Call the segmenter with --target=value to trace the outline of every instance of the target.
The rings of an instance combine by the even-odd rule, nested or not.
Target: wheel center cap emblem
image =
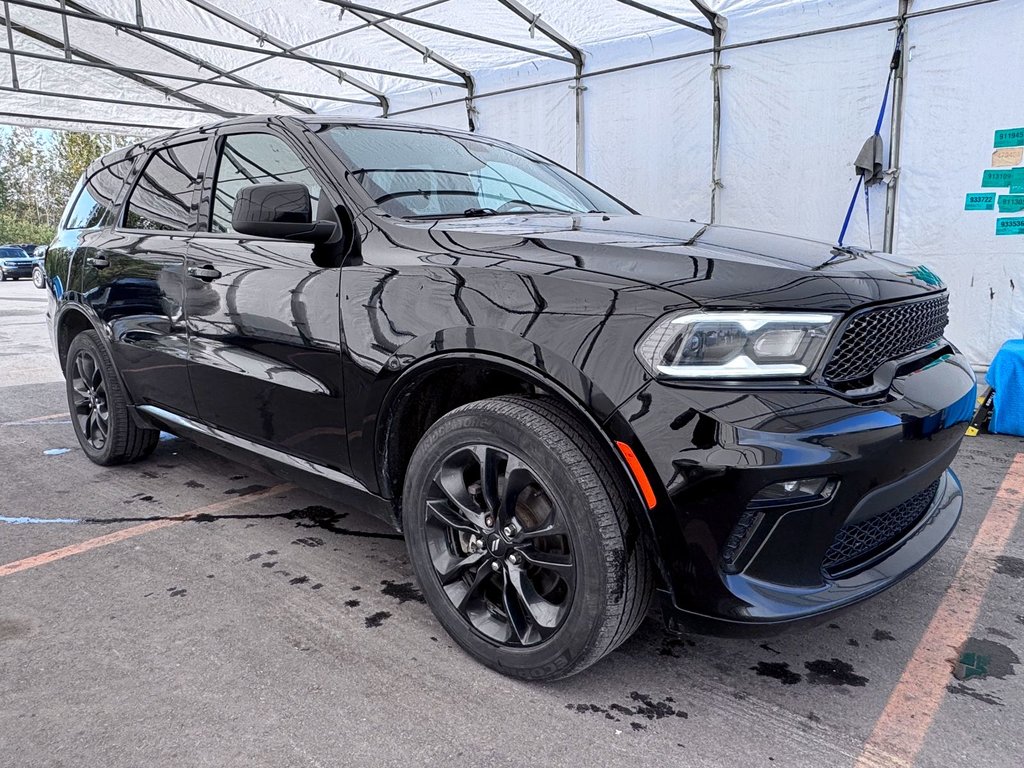
[[[492,535],[489,539],[487,545],[489,550],[493,555],[498,556],[504,548],[504,543],[498,535]]]

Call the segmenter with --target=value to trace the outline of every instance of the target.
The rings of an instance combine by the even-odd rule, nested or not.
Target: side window
[[[122,160],[95,173],[79,187],[80,193],[66,220],[65,229],[69,230],[80,229],[89,229],[106,225],[112,221],[114,201],[132,167],[132,160]]]
[[[199,141],[167,147],[152,154],[128,201],[124,222],[125,228],[134,229],[177,231],[191,230],[193,224],[192,201],[194,189],[199,176],[206,140]]]
[[[228,135],[223,144],[214,187],[210,231],[224,233],[233,231],[231,225],[232,209],[239,190],[247,186],[263,183],[286,182],[304,184],[309,190],[313,211],[316,211],[321,192],[320,186],[301,159],[291,150],[283,140],[273,135],[260,133]]]

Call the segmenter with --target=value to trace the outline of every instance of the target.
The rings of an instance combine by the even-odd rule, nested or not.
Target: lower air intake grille
[[[881,307],[854,316],[844,329],[839,342],[824,371],[824,377],[831,386],[844,391],[870,386],[872,375],[880,365],[925,347],[941,338],[948,321],[948,295],[944,293],[936,298]]]
[[[919,522],[936,496],[940,481],[936,480],[927,488],[895,507],[866,520],[844,526],[838,532],[823,561],[823,570],[829,574],[842,570],[857,561],[866,559],[904,536]]]

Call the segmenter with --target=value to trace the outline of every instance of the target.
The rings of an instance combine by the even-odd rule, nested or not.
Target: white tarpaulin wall
[[[1013,76],[1024,68],[1024,0],[646,0],[289,0],[63,0],[68,14],[60,15],[61,0],[6,0],[0,40],[0,123],[146,134],[236,114],[317,112],[380,116],[466,129],[471,117],[476,130],[530,147],[588,176],[646,214],[774,230],[836,242],[857,179],[852,161],[875,128],[899,23],[905,23],[905,69],[900,169],[889,224],[896,250],[939,274],[951,286],[951,336],[977,364],[987,364],[1002,341],[1024,335],[1024,235],[995,236],[998,210],[964,210],[968,193],[1008,194],[1009,187],[982,189],[982,172],[991,167],[994,131],[1024,127],[1024,104]],[[882,248],[886,233],[885,183],[870,187],[870,228],[862,192],[855,203],[845,243]],[[891,93],[880,132],[887,159],[895,93]],[[713,68],[718,74],[721,119],[716,120]],[[724,32],[710,35],[715,13]],[[713,160],[716,133],[720,143],[718,161]]]

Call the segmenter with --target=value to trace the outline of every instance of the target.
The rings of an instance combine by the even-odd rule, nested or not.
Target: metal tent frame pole
[[[196,97],[175,95],[169,87],[147,77],[147,73],[122,68],[90,52],[62,42],[20,22],[16,22],[4,15],[8,28],[50,47],[72,54],[84,60],[80,62],[60,57],[17,51],[12,47],[3,51],[15,57],[20,57],[54,61],[61,64],[92,66],[112,71],[145,87],[156,91],[168,98],[175,98],[211,113],[227,117],[231,114],[211,103]]]
[[[721,64],[724,37],[727,26],[726,18],[716,13],[701,0],[691,0],[692,4],[701,12],[710,23],[713,40],[712,81],[713,94],[712,117],[711,198],[710,202],[709,223],[716,223],[720,214],[720,193],[723,186],[720,173],[721,131],[721,72],[729,66]]]
[[[438,85],[449,85],[460,87],[462,83],[412,73],[398,72],[386,69],[280,51],[270,51],[254,46],[206,38],[196,35],[118,20],[92,10],[81,4],[67,0],[68,9],[44,5],[28,0],[8,0],[12,5],[102,24],[133,34],[150,43],[157,44],[150,35],[188,41],[221,48],[274,57],[283,58],[366,72]],[[226,71],[210,64],[208,68],[226,77]],[[74,10],[76,6],[87,10]],[[177,50],[167,45],[169,51]],[[179,51],[182,56],[190,55]]]
[[[233,26],[273,45],[283,52],[294,53],[283,40],[221,9],[208,0],[185,0],[189,3]],[[358,79],[353,77],[340,68],[312,62],[305,62],[310,65],[337,78],[341,82],[348,83],[378,100],[383,116],[387,116],[389,105],[388,97],[381,91]],[[299,61],[304,61],[300,58],[295,59]]]
[[[344,0],[320,0],[348,10],[357,10],[387,19],[393,20],[460,37],[490,44],[542,57],[573,63],[571,58],[550,52],[521,45],[423,20],[410,16],[404,16],[400,14],[358,4]]]
[[[900,0],[896,35],[903,35],[902,49],[897,66],[893,74],[893,102],[890,120],[889,167],[891,175],[886,190],[886,204],[883,243],[883,252],[892,253],[897,219],[903,119],[904,115],[905,76],[909,50],[907,20],[912,0]]]
[[[470,131],[475,131],[475,107],[473,102],[475,90],[475,81],[470,71],[455,64],[446,58],[434,52],[424,44],[400,31],[389,24],[382,18],[377,18],[366,12],[359,10],[350,10],[350,13],[366,22],[372,27],[389,36],[423,56],[425,61],[429,60],[434,62],[462,78],[466,93],[467,122]]]
[[[293,53],[343,36],[373,26],[373,23],[366,23],[331,33],[285,49],[285,53]],[[259,58],[228,70],[228,74],[236,74],[274,59],[274,55],[264,55]],[[409,14],[449,2],[451,0],[430,0],[430,1],[401,12],[397,15]],[[202,84],[218,84],[219,76],[215,76],[178,89],[181,92]],[[334,99],[338,101],[347,101],[344,99]]]
[[[182,74],[151,70],[143,70],[110,63],[72,46],[71,51],[84,60],[74,59],[68,60],[61,56],[54,56],[16,49],[0,48],[0,54],[13,54],[19,58],[39,60],[63,65],[109,71],[138,81],[136,76],[153,77],[186,82],[197,85],[208,85],[218,88],[228,88],[249,91],[254,90],[247,85],[231,82],[212,82],[207,78]],[[277,88],[263,87],[270,93],[354,104],[365,106],[376,106],[376,102],[343,98],[328,94]],[[148,83],[141,83],[156,90],[170,98],[177,98],[194,103],[207,104],[205,111],[212,114],[218,114],[219,108],[195,97],[186,97],[180,90],[172,89],[160,83]],[[15,24],[16,31],[43,42],[47,41],[44,36],[34,37],[42,33],[18,30],[19,25]],[[62,44],[54,42],[54,47],[63,48]],[[54,95],[60,95],[60,91],[54,91]]]
[[[576,46],[541,18],[541,14],[535,14],[517,0],[497,0],[501,4],[530,25],[531,34],[534,29],[539,30],[542,34],[568,53],[574,66],[575,76],[571,87],[574,92],[575,112],[575,171],[582,176],[585,170],[585,135],[583,94],[587,87],[583,83],[584,54],[582,50]]]

